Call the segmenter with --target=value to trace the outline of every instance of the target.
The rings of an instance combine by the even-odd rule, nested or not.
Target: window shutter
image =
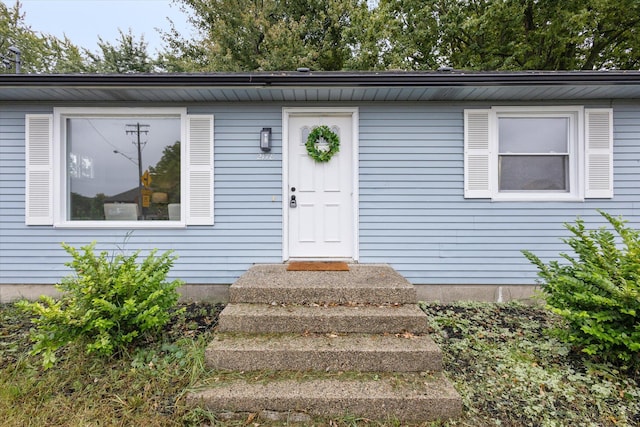
[[[186,225],[213,225],[214,221],[213,206],[213,181],[214,177],[213,170],[213,151],[214,147],[213,132],[214,121],[212,115],[187,115],[187,138],[186,155],[188,199],[186,201]]]
[[[490,175],[490,163],[489,116],[489,110],[473,110],[464,110],[464,198],[491,198]]]
[[[26,178],[25,195],[25,225],[53,225],[53,158],[52,135],[53,116],[46,114],[26,114],[25,119]]]
[[[585,142],[586,147],[585,152],[585,198],[613,198],[613,114],[612,109],[585,109],[585,116],[586,125]]]

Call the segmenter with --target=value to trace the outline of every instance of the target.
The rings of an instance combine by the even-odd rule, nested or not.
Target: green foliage
[[[462,397],[464,408],[462,420],[453,421],[450,425],[483,426],[637,426],[640,419],[640,377],[632,372],[620,370],[610,364],[584,359],[571,352],[571,346],[549,335],[549,330],[564,323],[563,319],[542,307],[510,303],[459,303],[448,305],[426,302],[422,307],[434,332],[432,336],[443,351],[443,360],[445,371]]]
[[[164,68],[170,71],[223,71],[290,70],[303,66],[316,70],[433,70],[443,65],[472,70],[558,70],[637,69],[640,65],[640,3],[636,0],[577,0],[565,1],[509,0],[500,1],[486,0],[380,0],[377,7],[369,10],[364,0],[293,0],[284,2],[275,0],[222,0],[214,2],[203,0],[177,0],[188,13],[197,34],[195,39],[180,34],[175,28],[163,36],[170,50],[163,54]]]
[[[467,1],[453,0],[380,0],[379,7],[373,13],[374,19],[387,23],[387,29],[377,35],[382,40],[390,40],[380,56],[381,62],[395,68],[415,70],[433,69],[440,65],[450,65],[459,69],[486,70],[572,70],[615,69],[637,69],[640,62],[640,19],[640,3],[635,0],[622,0],[615,2],[607,0],[538,1],[532,0],[506,0],[502,1],[482,0]]]
[[[0,304],[0,421],[1,426],[143,426],[147,427],[201,425],[184,421],[193,410],[183,398],[208,371],[203,360],[205,351],[223,305],[203,303],[179,304],[171,313],[171,319],[157,339],[145,341],[124,357],[107,358],[95,353],[87,354],[80,345],[69,345],[64,354],[50,370],[39,369],[40,358],[29,355],[30,348],[29,331],[31,324],[29,313],[20,310],[13,304]]]
[[[173,145],[167,146],[163,149],[163,153],[161,158],[155,166],[150,166],[149,171],[152,177],[152,190],[160,192],[164,192],[168,193],[168,203],[180,203],[180,172],[181,160],[180,141],[176,141]]]
[[[181,34],[173,24],[170,30],[162,33],[166,47],[155,56],[149,54],[143,37],[137,39],[131,31],[121,32],[115,45],[98,37],[98,48],[95,52],[30,28],[27,24],[19,2],[10,8],[0,1],[0,54],[13,44],[21,49],[24,73],[106,73],[243,71],[294,70],[300,67],[329,71],[342,70],[433,70],[444,65],[470,70],[571,70],[638,69],[640,65],[640,3],[636,0],[572,0],[568,1],[532,0],[380,0],[377,7],[369,9],[364,0],[174,0],[193,27],[188,34]]]
[[[19,302],[20,308],[38,316],[32,319],[36,327],[32,332],[33,354],[42,354],[44,367],[51,367],[56,361],[56,350],[72,342],[79,341],[85,345],[86,352],[110,355],[124,351],[136,340],[158,333],[170,319],[170,309],[176,305],[179,295],[176,289],[182,284],[178,279],[168,283],[164,280],[176,258],[168,252],[156,257],[156,250],[151,251],[148,257],[138,264],[139,251],[129,256],[118,254],[110,256],[103,250],[97,257],[94,251],[96,243],[94,242],[78,250],[64,243],[63,247],[74,259],[65,264],[75,270],[75,274],[64,279],[56,288],[64,294],[57,300],[43,295],[38,302]]]
[[[77,46],[69,38],[60,39],[54,36],[37,31],[26,24],[26,15],[21,9],[22,5],[18,0],[13,7],[8,7],[0,1],[0,54],[4,54],[9,46],[17,46],[22,52],[22,72],[27,73],[146,73],[155,71],[156,61],[149,54],[143,37],[138,41],[130,30],[126,33],[119,31],[120,35],[115,46],[98,36],[98,52],[94,53],[82,47]],[[0,72],[14,72],[13,68],[9,70],[0,67]]]
[[[310,157],[311,157],[317,162],[328,162],[334,154],[338,152],[340,147],[340,141],[338,135],[331,130],[328,126],[324,125],[315,128],[309,135],[305,145],[307,151]],[[327,150],[319,149],[316,145],[320,140],[324,140],[327,145]]]
[[[80,49],[67,38],[62,40],[50,35],[36,31],[27,25],[25,15],[22,11],[19,0],[12,7],[8,7],[5,2],[0,2],[0,54],[5,54],[10,45],[21,49],[21,73],[46,73],[77,72],[84,71],[85,64]],[[15,68],[6,69],[0,66],[0,73],[15,73]]]
[[[279,377],[272,371],[249,372],[241,373],[206,369],[204,353],[223,306],[203,303],[183,305],[184,311],[174,316],[159,339],[142,344],[126,358],[105,358],[85,354],[79,346],[70,346],[64,357],[51,369],[44,371],[37,368],[34,358],[28,355],[29,343],[27,333],[30,323],[26,315],[11,304],[0,306],[0,424],[13,426],[24,425],[56,426],[60,425],[229,426],[261,425],[266,426],[299,425],[292,422],[256,420],[249,414],[238,420],[220,420],[215,413],[186,404],[185,394],[194,389],[240,379],[256,382],[271,381]],[[548,336],[546,331],[563,320],[546,310],[517,304],[463,303],[448,305],[430,303],[421,305],[433,331],[432,336],[443,351],[445,372],[463,398],[464,412],[460,419],[445,422],[421,423],[420,426],[638,426],[640,419],[640,378],[603,363],[594,363],[573,356],[568,345]],[[315,419],[303,425],[355,425],[351,415],[332,419]],[[360,378],[373,379],[374,373],[340,372],[327,375],[354,380]],[[405,425],[392,420],[380,421],[368,420],[356,425],[376,427]],[[290,372],[288,376],[295,381],[307,381],[320,373]],[[402,376],[387,373],[378,375],[403,382]],[[425,372],[414,385],[421,386],[429,377]]]
[[[147,48],[148,44],[144,40],[143,35],[138,42],[130,29],[126,34],[120,29],[116,46],[104,40],[100,37],[98,43],[99,50],[96,54],[85,50],[85,53],[88,57],[90,61],[87,71],[98,73],[150,73],[154,71],[155,65],[155,60],[150,57]]]
[[[184,9],[191,12],[190,21],[197,33],[197,37],[185,37],[174,29],[162,35],[170,50],[162,55],[163,65],[167,71],[242,71],[265,70],[294,70],[299,67],[307,67],[317,70],[343,70],[350,58],[356,32],[351,29],[352,17],[356,10],[366,10],[366,4],[357,0],[294,0],[285,2],[274,0],[222,0],[214,2],[206,0],[180,0]]]
[[[566,341],[577,346],[584,352],[610,362],[625,363],[631,366],[640,367],[640,232],[626,226],[623,218],[615,218],[604,212],[599,212],[606,218],[618,235],[621,245],[616,244],[615,235],[603,227],[597,230],[587,230],[583,220],[578,219],[574,225],[564,224],[574,236],[562,240],[574,250],[576,257],[564,253],[560,254],[569,264],[551,261],[546,265],[531,252],[523,251],[528,260],[537,266],[544,284],[543,289],[547,303],[551,310],[568,320],[568,329],[561,334]]]

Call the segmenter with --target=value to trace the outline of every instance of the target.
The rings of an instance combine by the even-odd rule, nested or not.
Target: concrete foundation
[[[52,296],[55,297],[61,295],[52,284],[0,284],[0,303],[8,303],[23,299],[32,300],[36,300],[42,295]],[[179,290],[181,296],[181,301],[189,301],[223,302],[228,302],[229,298],[229,285],[209,284],[190,284],[182,286]]]
[[[536,301],[535,294],[541,287],[534,285],[414,285],[417,293],[417,300],[422,301],[436,301],[444,303],[463,301],[503,302],[516,301],[531,303]],[[52,284],[5,284],[0,286],[0,303],[7,303],[22,299],[35,300],[41,295],[55,296],[59,294]],[[221,284],[187,284],[179,289],[183,301],[229,302],[229,285]]]
[[[533,285],[414,285],[420,301],[449,303],[460,301],[503,302],[518,301],[533,304],[536,300],[536,293],[541,287]],[[20,284],[0,285],[0,304],[10,303],[21,299],[36,300],[41,295],[55,296],[59,294],[53,285],[39,284],[32,285]],[[229,302],[229,285],[193,284],[189,284],[181,287],[179,291],[182,296],[181,301]]]

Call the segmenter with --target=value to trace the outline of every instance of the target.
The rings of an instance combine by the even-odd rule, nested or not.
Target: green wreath
[[[338,135],[327,126],[322,125],[315,128],[309,135],[305,145],[309,156],[318,162],[328,162],[334,154],[338,152],[340,147],[340,143]],[[328,144],[329,150],[319,150],[317,144],[320,139],[324,139]]]

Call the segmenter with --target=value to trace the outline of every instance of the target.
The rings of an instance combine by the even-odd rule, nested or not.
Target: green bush
[[[615,218],[604,212],[600,212],[616,231],[618,238],[604,227],[596,230],[586,230],[583,220],[577,219],[575,225],[564,224],[573,236],[562,240],[573,249],[576,257],[563,253],[559,254],[569,263],[564,265],[555,260],[545,264],[529,251],[522,251],[528,260],[537,266],[543,282],[542,288],[548,307],[568,321],[568,329],[561,332],[561,337],[586,353],[610,362],[622,363],[630,367],[640,368],[640,232],[628,227],[622,218]]]
[[[85,345],[86,352],[110,355],[123,351],[135,341],[158,333],[171,317],[171,310],[176,304],[179,297],[177,289],[183,283],[178,280],[166,282],[166,277],[176,258],[169,251],[157,257],[155,248],[141,264],[137,263],[139,251],[129,256],[123,254],[109,255],[105,250],[96,256],[94,252],[96,243],[92,242],[79,251],[63,242],[62,247],[72,256],[73,260],[65,264],[75,270],[75,274],[65,278],[55,287],[63,293],[60,299],[42,296],[38,302],[20,301],[19,308],[38,316],[31,320],[36,326],[32,332],[33,347],[32,354],[43,354],[43,365],[47,368],[56,363],[56,351],[71,342],[78,341]]]

